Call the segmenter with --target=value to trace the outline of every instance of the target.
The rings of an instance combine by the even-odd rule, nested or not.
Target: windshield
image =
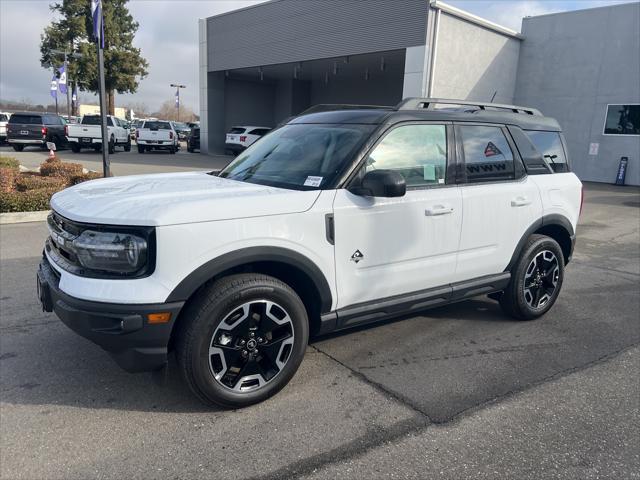
[[[370,125],[341,124],[337,125],[321,124],[293,124],[277,129],[258,140],[220,173],[220,177],[246,182],[300,190],[321,189],[331,185],[335,179],[376,126]]]

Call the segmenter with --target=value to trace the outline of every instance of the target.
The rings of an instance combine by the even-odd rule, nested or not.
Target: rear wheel
[[[511,274],[511,281],[499,299],[501,307],[506,313],[519,320],[529,320],[537,318],[545,314],[554,304],[561,290],[564,274],[564,259],[562,251],[557,242],[550,237],[535,234],[529,238],[515,267]]]
[[[306,310],[301,300],[289,286],[272,277],[259,274],[240,274],[223,278],[205,288],[185,313],[186,317],[178,336],[176,347],[178,362],[186,382],[197,397],[206,404],[215,404],[231,408],[244,407],[264,400],[275,394],[286,385],[296,372],[304,355],[308,339],[308,320]]]
[[[22,152],[24,149],[24,145],[13,144],[12,147],[16,152]]]
[[[108,148],[108,153],[111,154],[115,154],[115,141],[114,137],[111,137],[109,141]]]
[[[124,151],[126,152],[130,152],[132,147],[131,139],[129,137],[128,140],[124,147]]]
[[[79,153],[81,149],[77,142],[71,142],[70,145],[70,147],[73,153]]]
[[[177,150],[177,147],[173,146],[172,146],[169,151],[170,151],[171,154],[175,154]]]
[[[145,151],[145,147],[141,145],[137,145],[137,149],[139,154],[143,154]]]

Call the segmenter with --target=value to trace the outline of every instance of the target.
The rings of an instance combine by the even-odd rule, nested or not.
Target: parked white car
[[[581,183],[571,170],[559,124],[535,110],[517,106],[409,98],[394,108],[360,109],[356,107],[300,115],[253,145],[217,175],[203,171],[109,178],[82,183],[53,195],[44,255],[38,271],[38,293],[45,311],[54,311],[67,326],[105,348],[124,369],[134,371],[163,368],[172,349],[188,386],[202,402],[236,408],[259,402],[279,392],[294,375],[303,358],[310,335],[322,334],[487,294],[516,320],[531,320],[547,313],[559,296],[567,263],[571,260],[582,199]],[[432,107],[440,103],[452,106],[446,111]]]
[[[11,114],[4,112],[0,112],[0,143],[5,143],[7,139],[7,125]]]
[[[172,122],[159,120],[146,120],[136,131],[136,140],[138,152],[142,154],[146,151],[155,150],[168,150],[171,154],[175,154],[179,149],[179,141],[178,136],[173,126]]]
[[[80,123],[71,123],[67,125],[67,138],[71,149],[74,153],[78,153],[84,148],[90,148],[100,152],[102,145],[102,138],[101,119],[100,115],[84,115]],[[109,115],[107,118],[108,140],[108,150],[110,154],[115,153],[116,146],[122,146],[127,153],[131,150],[131,141],[128,131],[118,118]]]
[[[272,129],[268,127],[250,126],[235,126],[226,134],[225,153],[236,155],[243,151],[269,132]]]

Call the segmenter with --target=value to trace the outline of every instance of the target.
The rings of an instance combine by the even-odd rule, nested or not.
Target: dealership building
[[[574,171],[584,180],[613,183],[621,157],[628,157],[626,184],[640,185],[640,2],[524,18],[521,34],[436,0],[274,0],[254,6],[199,20],[201,151],[220,154],[224,149],[225,134],[234,124],[272,127],[316,104],[344,104],[393,105],[407,97],[435,97],[532,106],[557,119],[563,127]]]

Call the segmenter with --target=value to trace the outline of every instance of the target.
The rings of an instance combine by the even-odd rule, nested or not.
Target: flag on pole
[[[104,49],[104,23],[102,7],[102,0],[91,0],[91,10],[93,22],[93,35],[95,40],[100,43],[100,47]]]
[[[51,96],[55,99],[57,99],[58,84],[58,80],[56,77],[55,72],[54,74],[51,81],[50,88],[50,92]]]
[[[179,107],[179,89],[176,90],[175,99],[175,106],[178,107]]]
[[[58,86],[59,89],[62,94],[67,94],[67,74],[65,70],[65,66],[64,65],[58,69],[59,73]]]
[[[74,83],[74,87],[72,93],[72,101],[75,103],[77,100],[77,83]]]

